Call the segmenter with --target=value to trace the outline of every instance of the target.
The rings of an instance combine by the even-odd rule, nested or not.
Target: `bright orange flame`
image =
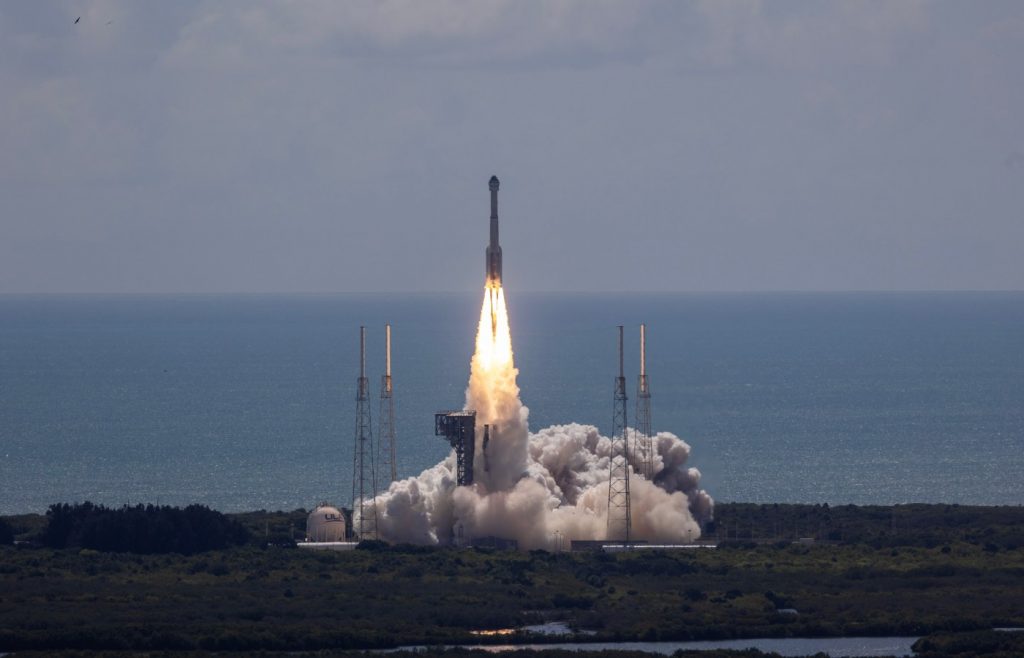
[[[526,410],[519,399],[519,390],[516,384],[517,371],[514,365],[509,321],[505,297],[500,282],[488,282],[485,288],[469,382],[466,393],[466,409],[476,411],[476,430],[478,440],[485,437],[485,425],[489,426],[488,440],[479,442],[478,463],[475,471],[475,483],[491,491],[507,490],[512,488],[526,470],[528,431],[526,420]]]
[[[505,370],[511,366],[513,358],[510,331],[504,293],[500,284],[488,283],[486,287],[476,339],[476,355],[479,364],[484,371]]]

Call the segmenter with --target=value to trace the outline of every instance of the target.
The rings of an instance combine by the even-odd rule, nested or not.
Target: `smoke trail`
[[[477,411],[477,444],[472,487],[456,487],[455,454],[416,477],[396,482],[377,498],[379,535],[388,541],[446,545],[458,534],[467,539],[491,536],[516,539],[522,549],[552,548],[556,532],[566,539],[604,539],[606,535],[608,474],[612,440],[599,434],[595,426],[575,424],[553,426],[530,435],[527,409],[519,398],[504,290],[498,285],[486,286],[466,396],[466,408]],[[663,431],[653,438],[655,478],[652,482],[634,474],[631,479],[632,538],[658,542],[690,541],[700,536],[700,522],[711,519],[714,501],[699,485],[700,471],[686,466],[691,447],[674,435]],[[486,448],[482,445],[484,424],[490,425],[490,440]],[[630,450],[630,459],[635,471],[639,466]]]

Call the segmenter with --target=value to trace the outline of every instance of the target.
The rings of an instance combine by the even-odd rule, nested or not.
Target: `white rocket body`
[[[490,239],[489,244],[485,250],[486,264],[485,272],[487,285],[491,287],[500,287],[502,279],[502,251],[499,243],[498,206],[497,196],[500,182],[496,176],[492,176],[489,182],[491,204],[490,223]]]

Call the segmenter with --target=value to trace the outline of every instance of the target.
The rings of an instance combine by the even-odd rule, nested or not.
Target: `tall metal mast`
[[[382,489],[386,489],[389,485],[397,479],[396,452],[394,422],[394,409],[393,388],[391,370],[391,324],[387,323],[385,332],[386,346],[385,373],[382,377],[380,396],[379,431],[380,465],[382,473],[381,481]]]
[[[636,451],[635,460],[642,475],[649,480],[653,480],[655,474],[654,469],[654,448],[651,425],[651,398],[648,379],[646,372],[646,337],[645,324],[640,324],[640,373],[638,377],[636,412],[636,427],[637,435],[634,448]]]
[[[607,540],[629,543],[631,525],[629,469],[628,459],[629,451],[629,444],[627,422],[627,401],[623,361],[623,325],[618,327],[619,335],[618,343],[619,353],[619,374],[615,381],[613,428],[611,447],[608,497]]]
[[[360,373],[357,383],[355,434],[353,465],[353,479],[352,506],[353,514],[358,513],[357,525],[354,529],[360,540],[377,538],[376,490],[376,474],[374,466],[374,448],[372,438],[371,421],[368,397],[368,381],[365,375],[365,326],[360,326]]]

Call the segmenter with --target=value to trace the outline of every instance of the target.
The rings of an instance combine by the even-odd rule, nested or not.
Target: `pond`
[[[878,656],[913,656],[912,646],[918,637],[840,637],[836,638],[764,638],[736,640],[670,642],[607,642],[585,643],[578,642],[530,644],[476,645],[460,645],[461,647],[497,653],[525,649],[539,650],[554,649],[595,651],[608,650],[621,650],[642,651],[656,654],[669,655],[679,650],[744,649],[754,648],[764,652],[774,652],[782,656],[809,656],[818,653],[824,653],[834,658],[853,656],[861,657]],[[423,646],[406,646],[398,649],[425,649]]]

